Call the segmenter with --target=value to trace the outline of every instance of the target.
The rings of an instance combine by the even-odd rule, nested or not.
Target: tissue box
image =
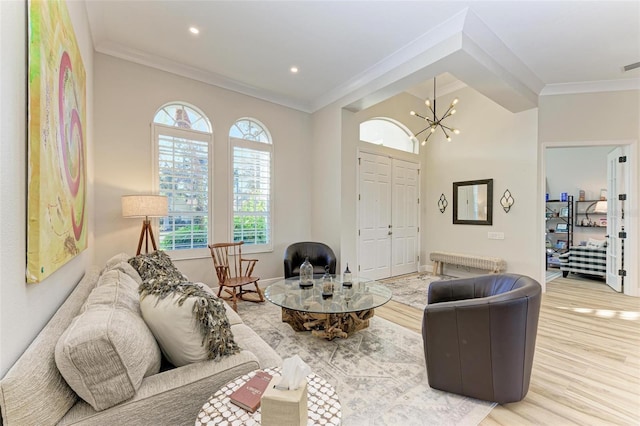
[[[298,389],[294,390],[281,390],[274,387],[280,380],[280,376],[275,376],[271,381],[267,389],[262,396],[261,403],[261,424],[264,426],[302,426],[307,424],[307,383],[306,378]]]

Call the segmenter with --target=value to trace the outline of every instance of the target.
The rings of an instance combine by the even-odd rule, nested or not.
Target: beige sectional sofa
[[[96,411],[70,388],[58,369],[55,358],[56,344],[73,320],[82,310],[86,300],[101,278],[102,270],[92,267],[32,343],[0,382],[0,409],[2,413],[2,424],[7,426],[54,425],[193,425],[199,409],[214,392],[232,379],[255,369],[279,366],[282,361],[276,352],[242,321],[238,314],[225,304],[227,314],[235,342],[242,348],[239,353],[213,361],[203,361],[161,371],[138,380],[137,389],[133,397],[107,409]],[[149,353],[142,350],[134,353]]]

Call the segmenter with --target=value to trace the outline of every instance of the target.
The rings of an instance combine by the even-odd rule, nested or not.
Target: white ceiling
[[[458,79],[502,103],[510,90],[519,98],[511,109],[530,108],[539,94],[640,88],[640,68],[624,73],[623,66],[640,61],[640,1],[478,1],[464,2],[422,1],[149,1],[87,0],[87,8],[95,49],[100,52],[155,67],[309,112],[352,94],[350,101],[364,107],[363,99],[370,93],[377,93],[377,99],[405,90],[422,97],[432,96],[432,83],[418,84],[447,71],[452,77],[442,79],[450,87]],[[189,32],[190,25],[199,28],[200,34],[195,36]],[[294,76],[288,69],[295,64],[300,72]]]

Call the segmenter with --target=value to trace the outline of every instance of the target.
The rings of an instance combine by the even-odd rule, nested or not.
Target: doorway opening
[[[547,282],[562,275],[577,274],[588,276],[607,284],[616,291],[638,296],[637,279],[637,230],[637,216],[623,213],[631,211],[630,202],[636,204],[637,200],[618,200],[620,196],[637,194],[636,181],[630,177],[637,176],[637,141],[597,141],[580,143],[547,143],[542,146],[542,193],[547,195],[543,205],[543,215],[544,269],[543,275]],[[567,241],[572,241],[571,246],[562,246]]]
[[[361,146],[358,153],[358,195],[357,199],[358,237],[357,251],[358,255],[357,272],[359,276],[371,279],[381,279],[419,271],[419,178],[420,168],[415,140],[405,126],[392,120],[383,118],[377,118],[363,122],[360,126],[360,136]]]

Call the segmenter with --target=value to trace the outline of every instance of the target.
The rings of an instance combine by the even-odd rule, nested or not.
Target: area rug
[[[430,284],[435,281],[452,279],[456,277],[445,275],[436,276],[425,273],[416,273],[382,280],[379,281],[387,286],[392,292],[392,300],[423,310],[427,304],[428,296],[428,288]]]
[[[259,304],[243,302],[238,304],[238,311],[244,322],[254,330],[283,358],[297,354],[310,365],[314,373],[323,377],[334,386],[339,396],[342,407],[342,424],[346,426],[437,425],[477,425],[491,410],[494,404],[431,389],[428,385],[421,335],[375,316],[371,320],[370,327],[355,333],[347,339],[336,339],[329,341],[312,336],[310,332],[296,332],[286,323],[281,322],[281,309],[267,301]]]

